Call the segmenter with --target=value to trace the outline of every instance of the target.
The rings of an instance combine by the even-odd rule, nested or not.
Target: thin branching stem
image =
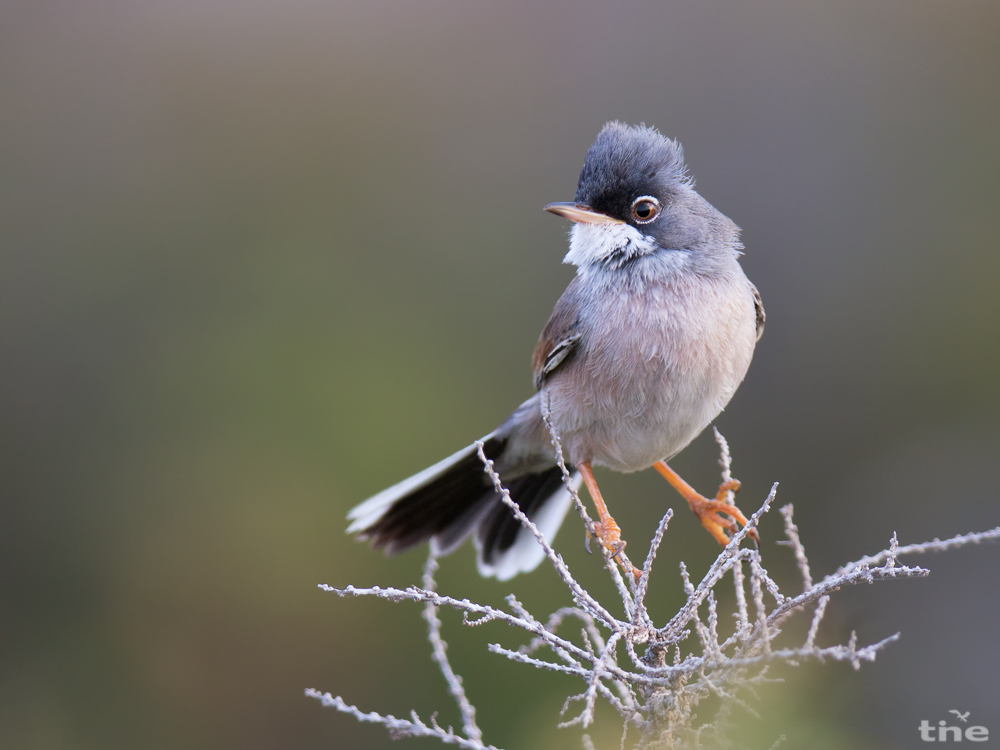
[[[656,627],[647,609],[652,568],[672,516],[670,509],[662,518],[650,544],[639,580],[626,582],[606,549],[603,559],[624,609],[624,619],[613,616],[578,580],[512,498],[480,443],[478,452],[485,471],[501,499],[538,542],[566,588],[568,603],[539,619],[511,594],[506,600],[509,611],[438,593],[434,576],[439,562],[432,556],[427,560],[422,587],[394,588],[320,585],[342,597],[365,596],[423,605],[433,657],[462,716],[462,735],[439,725],[435,713],[427,722],[412,712],[408,720],[360,710],[337,696],[311,689],[305,694],[360,721],[381,724],[395,737],[427,737],[468,750],[497,750],[486,743],[476,722],[476,710],[448,659],[437,609],[446,606],[462,612],[465,625],[478,626],[498,621],[525,633],[528,642],[517,650],[490,643],[487,650],[524,666],[553,672],[583,688],[568,697],[563,710],[582,705],[580,712],[560,725],[588,728],[597,720],[598,699],[613,707],[623,721],[622,746],[631,727],[636,749],[732,747],[725,732],[735,706],[743,715],[756,713],[754,686],[773,681],[767,670],[773,665],[795,666],[804,661],[843,661],[858,669],[899,637],[898,633],[861,647],[854,632],[847,643],[818,647],[819,630],[833,594],[841,588],[867,582],[927,576],[926,569],[900,564],[902,556],[943,551],[1000,539],[1000,528],[920,544],[900,545],[894,533],[885,550],[849,563],[816,583],[789,503],[783,509],[785,543],[792,551],[803,589],[797,594],[784,594],[764,566],[761,550],[741,546],[774,501],[778,484],[695,585],[686,565],[679,563],[686,600],[666,624]],[[542,413],[551,435],[557,464],[588,532],[593,524],[581,499],[548,415],[547,394],[543,392]],[[784,621],[814,607],[805,642],[791,644],[781,631]],[[717,586],[731,573],[736,594],[731,611],[723,611]],[[731,479],[731,456],[725,438],[716,431],[723,481]],[[711,721],[697,715],[696,708],[708,697],[715,697],[719,704]],[[629,658],[620,665],[615,655],[622,644]],[[734,631],[724,639],[719,632],[734,622]],[[583,734],[583,747],[594,747],[589,735]],[[780,737],[770,748],[777,748],[785,738]]]

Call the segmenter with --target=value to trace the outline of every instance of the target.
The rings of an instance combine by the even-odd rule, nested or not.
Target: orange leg
[[[721,484],[715,500],[709,500],[698,493],[663,461],[659,461],[653,466],[685,499],[702,524],[723,547],[728,544],[731,538],[726,535],[725,530],[735,533],[738,529],[737,522],[744,527],[748,520],[736,506],[725,502],[726,493],[731,490],[738,491],[741,484],[736,480],[730,480]],[[756,541],[760,541],[755,529],[749,534]]]
[[[626,543],[621,540],[621,530],[610,514],[604,501],[592,472],[589,462],[578,463],[577,468],[581,473],[598,514],[599,519],[594,531],[603,546],[610,551],[617,559],[624,549]],[[618,559],[623,568],[637,578],[641,575],[626,559]]]

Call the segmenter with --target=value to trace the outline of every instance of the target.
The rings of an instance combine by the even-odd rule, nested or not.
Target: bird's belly
[[[672,378],[665,369],[659,376],[621,379],[607,389],[592,380],[585,400],[574,399],[575,406],[559,410],[562,418],[556,420],[556,429],[566,434],[565,444],[575,464],[583,460],[624,472],[638,471],[676,454],[695,438],[717,415],[728,399],[719,383],[695,377]]]
[[[749,367],[756,336],[752,297],[730,288],[716,295],[710,288],[706,299],[685,299],[690,303],[702,302],[696,314],[678,319],[678,305],[671,306],[671,318],[651,314],[604,338],[592,338],[588,349],[579,353],[576,365],[550,381],[552,420],[574,464],[584,461],[625,472],[642,470],[679,452],[704,430],[728,403]]]

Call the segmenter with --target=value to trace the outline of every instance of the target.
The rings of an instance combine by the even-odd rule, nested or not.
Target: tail
[[[373,541],[373,545],[394,554],[429,540],[436,554],[447,554],[457,548],[474,530],[480,574],[506,581],[518,573],[532,571],[544,558],[544,551],[531,532],[522,526],[503,502],[485,473],[475,443],[438,463],[359,504],[347,516],[352,522],[347,531]],[[512,498],[551,544],[573,500],[559,468],[553,467],[533,473],[523,474],[505,483]],[[503,453],[508,440],[493,433],[483,439],[485,456],[496,461]],[[577,488],[581,478],[574,471],[573,482]]]

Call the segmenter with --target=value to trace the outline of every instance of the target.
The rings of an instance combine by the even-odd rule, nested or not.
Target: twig
[[[381,715],[375,712],[364,713],[355,706],[347,704],[342,698],[310,688],[305,691],[305,695],[319,700],[324,705],[353,716],[360,722],[377,723],[387,727],[394,738],[409,736],[418,737],[433,737],[446,744],[450,744],[470,750],[497,750],[494,746],[455,735],[451,729],[445,730],[434,722],[429,726],[419,719],[415,713],[411,713],[411,720],[398,719],[390,715]]]
[[[785,531],[787,539],[786,543],[793,547],[796,561],[804,583],[804,590],[809,590],[813,584],[809,563],[799,536],[798,528],[793,520],[793,504],[787,504],[781,508],[781,512],[785,520]]]
[[[985,541],[995,541],[1000,540],[1000,526],[991,530],[982,532],[973,532],[955,536],[943,541],[936,538],[929,542],[908,545],[891,550],[887,549],[875,555],[864,557],[841,568],[828,578],[836,577],[863,567],[868,567],[879,564],[893,556],[897,558],[901,555],[935,553],[971,545],[977,545]]]
[[[429,600],[424,607],[424,617],[428,623],[428,638],[432,646],[432,657],[437,664],[447,684],[449,692],[457,703],[463,719],[463,730],[470,741],[482,744],[482,733],[476,722],[474,706],[469,702],[460,677],[453,671],[446,653],[447,645],[440,636],[441,622],[438,616],[438,606]],[[424,569],[423,584],[425,590],[433,593],[436,589],[434,574],[439,566],[433,551],[429,555]]]
[[[616,710],[623,720],[622,748],[629,728],[637,731],[636,747],[704,748],[724,745],[724,729],[735,705],[753,713],[754,686],[774,680],[767,671],[772,664],[795,666],[805,660],[847,662],[857,670],[900,636],[896,634],[860,648],[854,632],[846,644],[816,647],[817,634],[833,594],[842,587],[884,580],[927,576],[927,569],[900,564],[901,556],[948,550],[1000,539],[1000,528],[920,544],[900,545],[894,533],[887,549],[845,565],[816,583],[789,504],[781,508],[787,545],[792,548],[803,591],[795,596],[785,595],[765,568],[761,551],[740,546],[774,502],[777,485],[695,585],[683,561],[679,565],[686,600],[668,622],[657,629],[646,607],[654,561],[668,529],[672,510],[662,517],[648,549],[639,580],[626,584],[606,549],[605,562],[624,607],[624,619],[617,618],[576,580],[565,562],[513,500],[479,442],[479,456],[496,492],[521,524],[536,538],[566,587],[573,606],[559,606],[549,617],[538,619],[512,594],[506,600],[509,611],[438,593],[434,577],[438,564],[432,555],[427,561],[422,588],[369,588],[320,586],[341,596],[370,596],[394,602],[412,601],[423,605],[433,656],[462,715],[464,736],[438,725],[435,714],[426,723],[414,713],[407,719],[361,711],[336,696],[310,689],[306,694],[363,722],[382,724],[395,737],[424,736],[470,750],[496,750],[484,744],[473,706],[447,658],[438,610],[443,605],[461,612],[466,626],[501,622],[526,634],[527,644],[516,650],[491,642],[487,650],[528,667],[550,671],[581,684],[583,689],[567,697],[563,713],[578,702],[583,704],[579,714],[559,725],[589,727],[595,722],[598,697]],[[593,528],[549,419],[546,396],[543,390],[543,418],[550,429],[556,460],[586,528]],[[784,621],[815,606],[805,642],[791,645],[781,631]],[[721,612],[716,588],[731,570],[735,594],[732,612]],[[725,439],[717,432],[723,481],[731,480],[731,456]],[[697,717],[696,707],[710,695],[720,699],[714,718]],[[736,630],[723,641],[719,626],[730,613]],[[571,619],[583,624],[576,634],[556,633]],[[622,643],[629,659],[619,666],[615,654]],[[594,747],[589,735],[584,734],[583,747]]]

